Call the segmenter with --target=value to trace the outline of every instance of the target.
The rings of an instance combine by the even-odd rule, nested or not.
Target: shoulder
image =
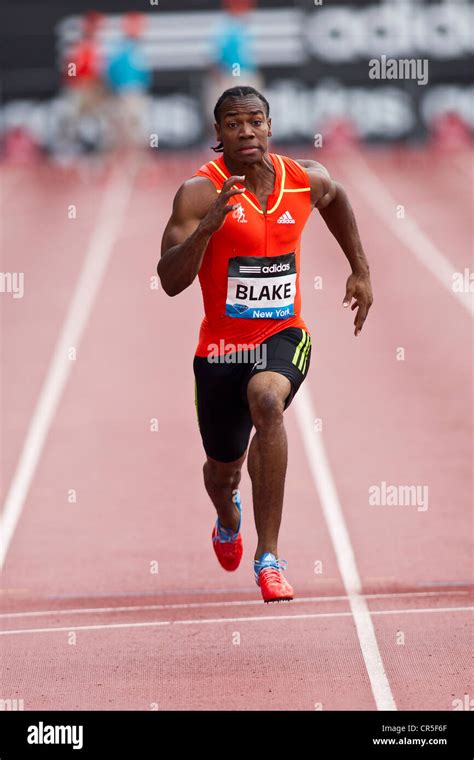
[[[305,159],[295,159],[295,162],[306,170],[308,174],[323,175],[330,178],[329,172],[325,166],[318,162],[313,160]]]
[[[179,215],[200,217],[206,214],[211,203],[215,201],[217,196],[216,188],[210,177],[195,175],[183,183],[179,188],[175,196],[173,204],[173,212]]]
[[[285,174],[285,182],[293,183],[296,187],[308,186],[308,175],[304,167],[296,160],[284,155],[276,154],[272,154],[275,160],[280,163]]]
[[[317,161],[305,159],[297,159],[296,163],[302,167],[306,172],[310,180],[311,187],[321,186],[321,184],[325,187],[329,185],[332,181],[330,174],[326,167]]]
[[[326,206],[335,197],[336,187],[326,167],[317,161],[306,159],[297,159],[296,162],[307,174],[311,190],[312,202],[319,207],[321,201],[324,197]]]
[[[193,176],[207,177],[211,180],[217,189],[220,189],[227,176],[225,168],[223,164],[223,159],[222,154],[200,166]]]

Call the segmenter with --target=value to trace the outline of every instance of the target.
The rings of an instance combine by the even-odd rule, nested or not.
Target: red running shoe
[[[264,602],[266,603],[285,600],[289,601],[293,599],[294,595],[293,589],[284,576],[282,570],[286,569],[288,563],[284,560],[280,561],[271,552],[267,552],[262,555],[258,561],[254,561],[254,570],[256,582],[260,588]]]
[[[240,499],[240,494],[238,490],[232,491],[232,500],[237,507],[240,515],[238,527],[236,532],[222,527],[218,517],[212,532],[212,539],[214,550],[219,562],[224,569],[228,571],[234,571],[239,567],[243,552],[243,544],[240,532],[242,516],[242,507]]]

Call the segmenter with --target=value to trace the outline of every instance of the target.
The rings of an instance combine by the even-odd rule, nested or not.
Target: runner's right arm
[[[164,290],[170,297],[179,294],[193,282],[199,271],[210,238],[224,223],[227,213],[236,208],[238,204],[227,205],[227,201],[237,194],[244,192],[244,189],[231,188],[233,184],[242,181],[244,177],[232,176],[225,182],[216,201],[216,191],[211,182],[204,177],[195,177],[182,184],[175,197],[172,214],[164,231],[161,249],[161,257],[157,267],[157,271]]]

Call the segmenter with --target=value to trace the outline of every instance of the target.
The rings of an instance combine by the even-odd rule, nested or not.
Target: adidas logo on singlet
[[[291,215],[290,212],[286,211],[278,218],[277,223],[280,224],[295,224],[295,221]]]

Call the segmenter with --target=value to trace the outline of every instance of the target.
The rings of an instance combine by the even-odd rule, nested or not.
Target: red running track
[[[349,192],[373,272],[375,304],[361,337],[353,338],[352,315],[341,308],[348,265],[316,211],[305,230],[302,262],[303,313],[314,338],[310,375],[286,415],[290,452],[280,550],[298,598],[290,604],[265,606],[251,576],[255,537],[248,474],[242,479],[245,559],[236,573],[226,575],[216,563],[209,538],[215,514],[202,485],[203,452],[195,418],[192,358],[202,311],[198,283],[174,300],[150,286],[174,190],[207,156],[165,156],[152,169],[134,174],[124,165],[90,181],[52,167],[6,169],[2,198],[4,272],[24,272],[24,297],[1,293],[3,332],[2,377],[2,497],[9,500],[2,527],[10,526],[2,590],[2,699],[23,699],[25,709],[148,709],[451,710],[472,690],[470,655],[472,596],[470,497],[472,316],[463,302],[416,257],[417,238],[404,243],[383,216],[403,203],[406,217],[446,258],[453,272],[469,267],[471,200],[465,191],[470,155],[385,150],[367,154],[326,155],[321,159]],[[370,505],[369,488],[383,484],[417,486],[425,498],[412,505]],[[70,332],[64,328],[86,260],[86,292],[98,291],[89,305],[81,290]],[[382,181],[386,194],[375,202],[367,190]],[[309,156],[308,149],[284,149],[290,156]],[[91,265],[103,256],[103,276]],[[76,206],[76,219],[67,218],[70,205]],[[329,467],[319,467],[325,452]]]

